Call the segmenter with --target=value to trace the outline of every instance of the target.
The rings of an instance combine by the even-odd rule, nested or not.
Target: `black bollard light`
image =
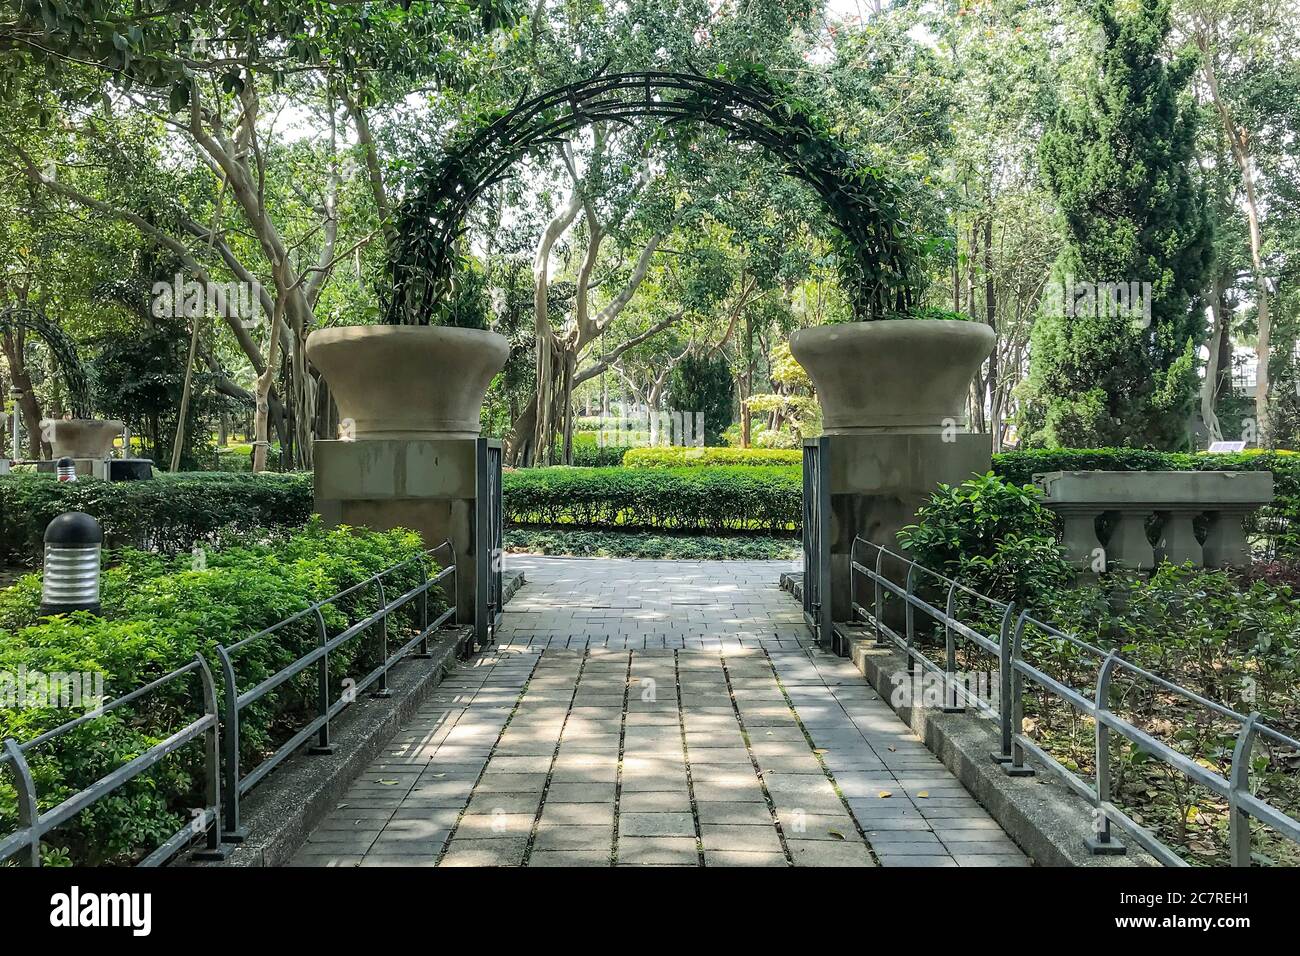
[[[75,464],[71,458],[67,457],[61,457],[57,462],[56,466],[57,472],[56,471],[57,480],[61,482],[77,482],[77,477]]]
[[[45,532],[44,570],[41,615],[63,614],[83,609],[98,614],[100,610],[100,583],[102,531],[98,522],[90,515],[75,511],[62,514],[51,521]]]

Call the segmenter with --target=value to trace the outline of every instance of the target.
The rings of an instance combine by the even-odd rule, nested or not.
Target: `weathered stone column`
[[[1234,567],[1244,567],[1250,563],[1250,551],[1243,524],[1254,510],[1242,508],[1222,508],[1207,513],[1208,523],[1207,534],[1203,548],[1204,565],[1211,568]]]
[[[413,440],[378,439],[362,441],[318,441],[314,443],[314,506],[327,526],[347,525],[382,530],[403,528],[419,532],[427,549],[449,540],[456,551],[456,603],[460,622],[470,623],[474,616],[477,544],[475,537],[476,477],[476,439]],[[445,563],[450,559],[440,554],[436,556]]]
[[[1106,554],[1108,571],[1113,564],[1129,570],[1149,571],[1156,566],[1155,552],[1146,532],[1146,525],[1153,512],[1148,506],[1127,507],[1112,510],[1115,519],[1113,529],[1106,544]]]
[[[1179,565],[1189,563],[1194,567],[1202,567],[1204,563],[1202,544],[1195,538],[1194,521],[1202,513],[1200,508],[1194,509],[1173,509],[1163,512],[1163,524],[1161,529],[1157,560]]]
[[[1063,528],[1062,545],[1065,559],[1080,571],[1089,572],[1103,569],[1098,567],[1098,556],[1103,553],[1096,527],[1097,520],[1105,510],[1094,504],[1072,504],[1059,506],[1054,509],[1061,519]]]

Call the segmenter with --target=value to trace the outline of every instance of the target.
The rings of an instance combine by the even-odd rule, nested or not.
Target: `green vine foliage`
[[[677,136],[689,137],[689,128],[703,123],[725,130],[733,139],[756,143],[783,164],[786,172],[815,190],[828,214],[840,280],[859,321],[908,314],[918,303],[923,243],[906,217],[901,189],[881,169],[862,160],[840,140],[808,101],[760,65],[720,67],[712,75],[678,72],[604,73],[486,113],[463,125],[447,152],[420,172],[415,189],[401,206],[388,265],[389,288],[382,291],[385,319],[391,324],[433,324],[481,327],[483,311],[464,307],[469,264],[462,250],[466,217],[476,197],[508,175],[513,164],[528,153],[561,142],[571,131],[596,122],[627,122],[644,117],[656,118]]]

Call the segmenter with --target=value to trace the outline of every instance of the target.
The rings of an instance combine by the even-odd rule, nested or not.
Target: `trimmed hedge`
[[[573,437],[573,466],[578,467],[607,467],[621,464],[624,454],[632,447],[627,445],[608,445],[600,447],[597,432],[576,432]],[[563,454],[563,441],[557,441],[554,454],[554,461],[561,461]]]
[[[1266,556],[1291,561],[1300,560],[1300,454],[1287,451],[1254,450],[1240,453],[1214,454],[1169,453],[1136,449],[1109,448],[1086,450],[1063,449],[1004,453],[993,456],[993,472],[1010,482],[1024,484],[1031,482],[1034,474],[1054,471],[1089,470],[1132,471],[1185,470],[1222,471],[1271,471],[1274,476],[1275,499],[1272,506],[1260,509],[1253,517],[1247,532],[1264,539]]]
[[[622,464],[626,467],[646,468],[653,467],[726,466],[802,466],[802,449],[737,448],[731,447],[649,447],[630,449],[622,456]]]
[[[746,533],[739,533],[722,536],[683,532],[609,531],[564,528],[511,528],[505,534],[506,551],[538,554],[589,557],[615,557],[660,560],[791,560],[800,553],[800,539],[793,535],[780,536]]]
[[[523,469],[504,475],[504,511],[508,522],[518,524],[644,529],[665,528],[699,531],[763,530],[782,531],[797,529],[802,517],[802,480],[799,468],[738,466],[703,468],[567,468]]]
[[[169,557],[128,550],[102,577],[103,618],[82,613],[39,620],[40,576],[32,573],[0,593],[0,673],[102,673],[106,697],[117,698],[203,655],[221,680],[214,646],[247,637],[422,551],[415,533],[324,530],[314,521],[305,531],[284,540],[208,552],[203,568],[195,570],[190,555]],[[50,863],[98,864],[131,862],[176,831],[203,799],[199,793],[202,747],[197,741],[78,815],[45,838],[44,851]],[[29,753],[41,809],[47,810],[195,719],[201,700],[196,676],[172,681],[131,704],[97,718]],[[241,713],[241,766],[248,771],[293,734],[315,711],[316,669],[310,668]],[[238,660],[239,691],[245,691],[317,646],[316,622],[309,617],[245,648]],[[0,708],[0,736],[28,740],[77,716],[81,712],[31,699]],[[336,690],[345,677],[359,678],[378,662],[377,636],[371,632],[330,652],[331,681]],[[322,609],[329,634],[336,634],[374,611],[377,592],[363,587],[355,595]],[[16,796],[10,774],[0,774],[0,837],[13,831],[17,824]],[[415,586],[421,577],[418,563],[387,577],[390,596]],[[415,605],[397,611],[389,627],[395,634],[410,633]],[[446,606],[439,594],[430,603],[433,615]]]
[[[195,543],[219,542],[221,533],[232,527],[243,529],[300,529],[312,514],[312,475],[307,473],[258,475],[197,472],[159,475],[153,480],[111,483],[89,479],[60,483],[51,476],[28,473],[0,477],[0,562],[30,563],[42,553],[43,534],[50,520],[65,511],[78,510],[91,514],[102,524],[108,546],[129,546],[171,553],[191,550]]]

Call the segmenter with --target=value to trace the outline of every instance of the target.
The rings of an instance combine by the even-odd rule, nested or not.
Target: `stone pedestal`
[[[939,483],[958,484],[991,468],[991,436],[939,430],[829,436],[827,450],[831,505],[831,584],[833,620],[850,620],[850,550],[856,535],[896,552],[902,552],[896,533],[905,525],[914,523],[916,510],[927,501]],[[902,580],[894,568],[891,577]],[[859,589],[866,585],[859,579]]]
[[[418,532],[429,549],[449,539],[456,552],[456,603],[459,623],[473,622],[475,605],[476,438],[447,438],[443,439],[369,439],[353,441],[316,441],[313,446],[315,509],[329,527],[341,524],[385,530],[401,527]]]

